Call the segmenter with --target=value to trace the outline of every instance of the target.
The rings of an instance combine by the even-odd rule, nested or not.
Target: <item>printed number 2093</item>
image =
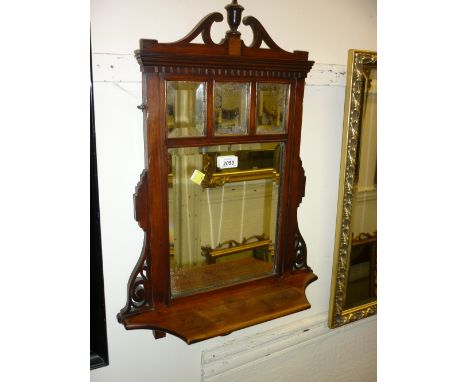
[[[220,169],[233,168],[237,168],[238,166],[238,157],[233,155],[228,155],[230,156],[218,156],[217,159],[217,167]]]

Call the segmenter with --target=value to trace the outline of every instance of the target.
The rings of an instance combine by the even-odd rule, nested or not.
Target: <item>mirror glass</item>
[[[377,67],[364,65],[363,69],[361,122],[359,132],[359,138],[356,155],[356,173],[354,179],[354,187],[352,201],[351,230],[350,259],[348,278],[348,283],[345,308],[356,306],[376,299],[377,295],[377,205]]]
[[[177,148],[169,149],[169,226],[171,249],[170,259],[172,296],[176,297],[216,288],[264,276],[273,273],[275,264],[279,194],[281,179],[284,144],[273,142]]]
[[[242,135],[247,134],[247,128],[249,124],[249,114],[250,108],[249,104],[250,94],[250,83],[242,83],[230,82],[226,83],[220,82],[215,82],[214,107],[214,119],[215,135]]]
[[[256,107],[257,119],[257,126],[256,130],[257,134],[274,134],[285,133],[286,129],[285,127],[289,102],[289,84],[273,83],[257,83],[257,103]]]
[[[201,136],[205,135],[206,115],[206,85],[204,82],[182,81],[166,81],[166,122],[169,138],[186,137]]]

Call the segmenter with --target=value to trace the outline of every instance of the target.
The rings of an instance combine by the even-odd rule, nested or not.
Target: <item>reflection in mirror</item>
[[[289,84],[273,83],[257,83],[257,128],[256,130],[257,134],[272,134],[285,133],[285,126],[289,102]]]
[[[377,71],[376,67],[365,65],[362,72],[363,78],[362,109],[356,164],[356,173],[354,179],[354,188],[352,202],[350,260],[345,308],[349,308],[375,300],[377,296],[376,274],[377,254],[377,131]]]
[[[377,307],[377,53],[368,51],[349,50],[348,66],[340,175],[332,284],[330,300],[329,327],[334,328],[376,313]]]
[[[179,81],[167,81],[166,86],[166,122],[169,138],[199,136],[203,136],[205,133],[206,97],[205,82]]]
[[[191,294],[265,276],[273,272],[276,250],[279,192],[283,143],[250,143],[201,147],[169,148],[169,226],[171,249],[170,265],[171,269],[171,289],[173,297]]]
[[[214,122],[215,128],[215,135],[242,135],[247,134],[247,127],[249,123],[249,115],[250,83],[245,83],[227,82],[229,83],[215,82],[214,108],[215,110]]]

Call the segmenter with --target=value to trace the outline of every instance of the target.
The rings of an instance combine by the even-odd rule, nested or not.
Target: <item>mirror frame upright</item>
[[[356,171],[356,164],[360,125],[362,117],[362,95],[363,71],[365,66],[377,66],[377,52],[351,49],[348,53],[348,61],[346,87],[344,119],[342,138],[342,145],[339,186],[335,240],[328,326],[334,328],[377,314],[377,300],[352,307],[346,308],[346,299],[350,261],[351,225],[352,204],[354,193],[354,179]]]

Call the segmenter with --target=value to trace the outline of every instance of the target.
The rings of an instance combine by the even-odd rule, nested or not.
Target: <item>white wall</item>
[[[165,43],[177,40],[190,30],[204,15],[212,11],[224,12],[225,2],[210,0],[199,2],[176,0],[169,2],[157,0],[92,0],[91,9],[96,131],[101,212],[102,240],[110,365],[91,372],[92,382],[147,380],[163,381],[238,380],[279,381],[287,379],[298,381],[327,381],[331,380],[362,381],[375,380],[376,354],[376,318],[370,318],[331,332],[325,325],[328,308],[334,240],[347,52],[349,48],[376,50],[376,0],[293,0],[287,1],[245,0],[239,1],[246,9],[243,15],[254,15],[261,21],[277,44],[287,50],[308,50],[310,59],[316,60],[305,89],[301,155],[307,178],[306,195],[299,210],[299,225],[308,248],[308,263],[320,279],[308,287],[307,293],[312,309],[189,346],[172,335],[156,341],[149,330],[127,331],[117,321],[115,316],[125,303],[127,281],[141,250],[143,234],[133,218],[133,192],[143,167],[143,137],[141,112],[135,107],[141,102],[141,80],[138,66],[132,55],[140,38],[153,38]],[[214,26],[215,40],[222,37],[228,24]],[[244,40],[250,41],[251,33],[241,25]],[[254,338],[258,352],[252,352],[248,345]],[[264,351],[267,342],[272,346],[268,352]],[[233,349],[227,356],[221,349]],[[275,336],[276,332],[287,333],[283,337]],[[214,367],[207,354],[216,361]],[[284,360],[284,368],[277,367]]]
[[[304,50],[310,52],[310,57],[317,62],[331,64],[346,64],[347,50],[351,48],[375,50],[377,41],[376,30],[376,0],[290,0],[286,2],[281,0],[238,0],[245,9],[243,16],[252,15],[258,18],[275,42],[285,50]],[[153,0],[91,0],[91,15],[93,51],[105,53],[130,53],[137,49],[139,38],[154,38],[161,42],[176,41],[191,30],[200,19],[210,12],[217,11],[225,14],[224,6],[231,0],[206,0],[194,2],[187,0],[173,0],[169,1]],[[214,41],[223,37],[225,31],[229,29],[225,21],[213,25]],[[240,30],[245,41],[250,43],[252,35],[250,29],[241,25]]]

